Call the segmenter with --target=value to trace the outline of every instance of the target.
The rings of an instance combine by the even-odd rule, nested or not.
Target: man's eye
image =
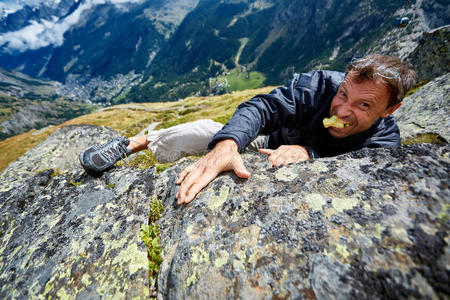
[[[344,91],[340,91],[340,95],[345,96],[346,96],[346,93]]]
[[[360,106],[364,108],[368,108],[371,106],[367,103],[362,102],[360,105],[362,105]]]

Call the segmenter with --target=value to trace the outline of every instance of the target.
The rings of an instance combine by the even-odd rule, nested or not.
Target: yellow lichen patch
[[[218,196],[213,196],[209,202],[208,205],[209,209],[213,210],[214,211],[225,203],[228,197],[230,189],[228,186],[223,185],[220,189],[219,194]],[[211,187],[211,189],[208,191],[211,191],[213,194],[214,192]]]
[[[194,231],[194,228],[195,226],[191,224],[186,228],[186,234],[189,235]]]
[[[82,278],[81,281],[85,287],[87,287],[91,285],[92,283],[91,276],[89,274],[85,273]]]
[[[384,228],[382,228],[380,224],[376,223],[378,224],[375,224],[375,236],[379,239],[381,239],[381,234],[382,230],[384,230]]]
[[[50,229],[54,228],[56,224],[60,221],[60,217],[54,216],[49,216],[49,219],[52,220],[48,222],[49,227]]]
[[[131,243],[127,248],[119,252],[119,253],[114,259],[112,264],[121,263],[129,261],[130,262],[129,267],[130,276],[135,273],[139,270],[142,269],[146,270],[148,266],[147,253],[139,250],[136,243]]]
[[[332,216],[336,213],[336,210],[333,208],[326,208],[325,210],[324,208],[324,213],[327,218],[328,219],[330,220]]]
[[[443,206],[441,211],[439,213],[437,219],[445,223],[448,219],[449,221],[450,204],[449,205],[448,203]]]
[[[326,199],[320,194],[309,194],[304,199],[308,205],[313,211],[317,211],[322,210],[322,206],[326,204]]]
[[[332,201],[332,205],[338,212],[342,212],[347,209],[351,209],[356,206],[359,202],[359,199],[350,197],[346,198],[333,198]]]
[[[337,244],[336,247],[336,252],[340,255],[345,259],[347,259],[350,255],[350,253],[348,251],[346,246],[341,244]]]
[[[382,198],[387,201],[392,201],[392,197],[388,194],[385,194],[385,196],[384,194]]]
[[[298,174],[294,172],[295,171],[291,168],[287,167],[283,167],[281,168],[275,172],[275,176],[277,180],[285,182],[290,182],[296,178],[297,178]]]
[[[60,288],[57,294],[58,298],[63,300],[67,299],[71,299],[71,296],[68,294],[67,293],[65,288],[63,287],[61,288]]]
[[[219,268],[226,264],[227,263],[229,258],[229,254],[227,251],[223,250],[219,250],[217,253],[217,257],[214,264],[215,264],[216,267]]]
[[[15,230],[15,227],[13,223],[12,223],[10,227],[10,228],[14,228],[5,234],[2,238],[2,242],[3,246],[0,249],[0,253],[4,253],[4,251],[6,248],[10,239],[13,234]]]
[[[315,171],[321,173],[328,172],[329,170],[327,166],[323,163],[319,161],[315,161],[310,167],[311,168]]]
[[[268,179],[269,181],[269,177],[263,174],[257,174],[255,175],[251,178],[266,182]]]
[[[233,222],[239,221],[237,220],[244,215],[248,210],[249,205],[247,200],[240,203],[241,209],[237,208],[233,211],[232,217],[231,215],[230,219]]]
[[[193,252],[191,259],[192,262],[196,264],[200,264],[202,263],[206,264],[209,264],[209,256],[207,252],[202,248],[199,246],[195,247],[190,248]]]
[[[195,246],[197,247],[191,247],[192,254],[191,259],[192,264],[193,262],[192,273],[187,279],[184,287],[188,287],[196,282],[199,277],[199,275],[205,273],[205,272],[209,265],[210,264],[209,257],[208,253],[200,246]]]
[[[192,275],[188,277],[186,281],[185,288],[188,287],[193,284],[197,281],[197,275],[196,273],[192,273],[194,274],[190,274]]]

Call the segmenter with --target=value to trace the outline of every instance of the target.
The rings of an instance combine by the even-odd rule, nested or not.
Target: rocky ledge
[[[87,299],[110,298],[147,298],[149,294],[149,282],[147,252],[146,247],[139,237],[141,226],[148,223],[150,197],[152,193],[155,174],[154,167],[143,171],[136,168],[117,168],[98,178],[89,177],[78,164],[78,153],[89,145],[109,139],[118,133],[108,129],[91,126],[67,126],[53,133],[48,139],[31,150],[8,167],[0,176],[0,299],[55,298]]]
[[[167,170],[158,181],[156,193],[162,199],[165,209],[160,221],[163,262],[158,281],[158,299],[226,299],[230,298],[255,299],[314,299],[443,298],[449,295],[450,249],[448,242],[450,197],[450,173],[449,146],[416,145],[399,148],[363,150],[333,158],[323,159],[272,169],[263,154],[244,154],[244,160],[253,176],[246,181],[228,173],[220,176],[189,205],[178,207],[175,197],[177,187],[174,182],[176,175],[185,165],[179,164]]]
[[[153,167],[145,170],[125,166],[116,168],[96,178],[86,175],[79,165],[77,154],[87,146],[105,141],[118,133],[108,129],[91,126],[68,126],[55,131],[48,139],[25,154],[0,174],[0,299],[57,298],[97,299],[101,298],[144,299],[150,297],[147,250],[139,235],[143,224],[148,224],[151,198],[162,200],[164,208],[159,224],[161,229],[162,265],[156,281],[158,299],[210,298],[279,299],[418,298],[443,299],[449,297],[450,253],[449,239],[450,219],[450,153],[448,123],[448,74],[428,84],[406,100],[398,115],[401,131],[414,137],[427,133],[440,137],[437,144],[406,145],[390,149],[366,149],[331,158],[324,158],[277,168],[270,167],[265,156],[257,153],[244,153],[244,161],[253,175],[249,180],[243,180],[228,172],[219,176],[189,205],[177,206],[175,196],[178,188],[175,182],[177,174],[192,161],[183,159],[158,176]]]

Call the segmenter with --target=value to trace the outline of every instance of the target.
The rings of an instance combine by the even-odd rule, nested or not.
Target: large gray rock
[[[414,145],[391,149],[368,149],[332,158],[325,158],[278,168],[269,167],[265,155],[246,153],[243,158],[253,176],[245,181],[227,172],[217,178],[188,205],[177,206],[175,196],[178,188],[175,184],[176,175],[190,162],[185,161],[166,170],[159,179],[154,193],[162,199],[165,210],[160,220],[163,261],[158,281],[158,299],[287,299],[319,299],[446,298],[450,293],[450,247],[448,243],[450,194],[450,147],[446,145]]]
[[[412,95],[404,99],[401,107],[394,113],[400,130],[403,143],[408,143],[422,139],[426,136],[437,141],[446,142],[450,142],[450,73],[436,79],[422,87]]]
[[[149,297],[149,281],[147,251],[139,236],[141,225],[148,223],[150,197],[152,192],[155,175],[154,167],[143,171],[139,169],[126,167],[116,168],[97,179],[89,176],[79,167],[77,160],[78,149],[89,143],[94,143],[115,132],[106,130],[106,134],[100,135],[104,130],[90,126],[73,126],[62,128],[15,163],[2,175],[3,187],[10,186],[9,190],[0,192],[0,299],[41,299],[45,298],[96,299],[105,298],[130,299],[135,298],[144,299]],[[56,176],[53,170],[32,173],[39,168],[50,168],[55,165],[60,170],[71,170],[63,174]],[[15,181],[11,173],[16,171],[22,176]]]
[[[82,150],[88,147],[99,143],[103,143],[114,137],[119,135],[117,132],[105,127],[100,127],[89,125],[70,125],[62,128],[56,131],[47,139],[26,153],[14,162],[9,165],[0,175],[0,191],[6,191],[23,183],[38,172],[51,168],[58,172],[65,173],[79,166],[78,155]]]
[[[408,59],[413,65],[416,71],[418,81],[429,81],[450,72],[450,25],[447,25],[428,32],[424,32],[417,46],[411,54],[409,54]]]

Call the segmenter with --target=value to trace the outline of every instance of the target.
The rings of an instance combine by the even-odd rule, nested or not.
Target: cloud
[[[6,51],[11,53],[16,51],[23,52],[29,50],[34,50],[52,45],[53,46],[61,46],[64,41],[64,33],[74,25],[77,24],[84,11],[88,10],[96,5],[108,3],[116,5],[123,5],[123,4],[140,2],[143,0],[86,0],[71,14],[62,20],[54,16],[52,20],[31,21],[29,25],[17,31],[4,33],[0,35],[0,44]]]

